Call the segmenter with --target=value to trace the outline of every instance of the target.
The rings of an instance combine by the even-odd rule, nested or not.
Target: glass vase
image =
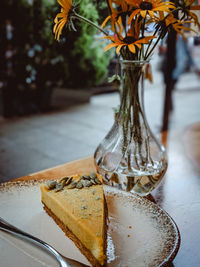
[[[157,140],[150,129],[146,119],[144,108],[144,98],[143,94],[144,90],[144,73],[146,62],[142,61],[133,61],[123,60],[121,63],[121,76],[122,80],[121,101],[120,108],[115,118],[115,121],[111,129],[96,149],[94,157],[96,168],[98,173],[102,174],[105,183],[109,185],[114,186],[120,189],[136,193],[142,196],[149,194],[153,189],[157,187],[165,173],[167,168],[167,158],[164,146]]]

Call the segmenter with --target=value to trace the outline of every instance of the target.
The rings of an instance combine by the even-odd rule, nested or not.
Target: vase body
[[[121,62],[121,69],[122,85],[120,109],[116,116],[115,121],[111,129],[95,151],[94,158],[97,171],[102,175],[105,183],[109,185],[114,186],[120,189],[136,193],[142,196],[149,194],[158,185],[165,173],[167,168],[167,158],[165,149],[154,136],[151,131],[147,122],[144,109],[143,96],[143,91],[144,71],[146,62],[136,61],[127,61],[125,60]]]

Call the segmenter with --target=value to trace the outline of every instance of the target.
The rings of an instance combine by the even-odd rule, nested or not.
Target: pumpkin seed
[[[59,179],[58,182],[59,183],[64,182],[62,181],[66,181],[70,178],[68,177],[63,177]]]
[[[102,184],[100,180],[96,177],[94,180],[95,180],[96,184],[102,185],[100,184]]]
[[[82,183],[84,187],[90,187],[92,184],[92,182],[88,180],[82,180]]]
[[[66,181],[65,186],[66,186],[70,184],[73,178],[74,177],[71,177]]]
[[[76,179],[77,183],[81,181],[82,181],[82,176],[81,176]]]
[[[54,189],[56,187],[57,183],[56,181],[47,181],[46,183],[46,187],[51,190],[52,189]]]
[[[69,184],[68,189],[72,189],[75,188],[78,182],[79,181],[73,180],[75,181],[72,181],[70,185]]]
[[[56,186],[55,192],[59,192],[59,191],[63,190],[64,187],[63,187],[62,183],[57,183]]]
[[[66,182],[66,180],[63,180],[59,183],[62,184],[63,188],[65,186]]]
[[[85,175],[82,176],[82,179],[90,180],[90,176],[89,176],[85,174]]]
[[[96,185],[96,183],[94,179],[92,179],[90,180],[93,185]]]
[[[90,173],[90,178],[95,179],[97,177],[96,173]]]
[[[76,184],[76,188],[80,189],[83,188],[83,185],[81,181],[80,181]]]

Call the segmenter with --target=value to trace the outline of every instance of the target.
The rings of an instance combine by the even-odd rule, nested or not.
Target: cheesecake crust
[[[44,206],[43,207],[49,216],[51,216],[56,223],[62,230],[68,238],[69,238],[73,241],[76,246],[81,252],[88,260],[92,265],[94,267],[102,267],[95,257],[91,254],[91,253],[81,242],[69,229],[64,223],[60,221],[54,213],[43,203]],[[106,250],[107,236],[106,231],[104,231],[105,245],[104,250],[105,248],[104,254]],[[106,219],[105,217],[105,226],[107,229]],[[107,209],[104,210],[106,210],[105,214],[107,214]],[[102,265],[105,266],[106,266],[106,264]]]

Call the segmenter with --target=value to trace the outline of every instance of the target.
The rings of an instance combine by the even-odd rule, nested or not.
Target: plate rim
[[[150,204],[152,206],[157,208],[155,209],[159,209],[162,213],[166,214],[165,215],[169,220],[173,227],[175,234],[175,243],[172,250],[169,254],[169,256],[162,261],[157,267],[163,267],[168,266],[169,263],[173,263],[172,262],[176,256],[179,250],[181,242],[181,238],[180,231],[174,219],[170,216],[168,212],[167,212],[161,207],[155,203],[151,201],[145,197],[140,196],[136,194],[124,191],[111,186],[105,184],[105,187],[112,188],[114,191],[116,188],[116,191],[121,192],[124,194],[126,194],[131,197],[134,198],[138,199]]]
[[[167,212],[161,207],[155,203],[151,201],[145,197],[142,197],[136,194],[124,191],[108,185],[104,184],[105,188],[110,188],[109,190],[113,191],[115,190],[123,194],[127,194],[129,197],[138,199],[147,203],[164,213],[165,215],[169,220],[173,227],[175,234],[175,242],[172,249],[169,254],[157,267],[164,267],[168,266],[169,263],[172,263],[176,256],[179,250],[181,242],[181,238],[180,231],[174,219],[170,216],[168,212]],[[33,179],[20,179],[12,180],[4,182],[0,182],[0,190],[10,185],[16,185],[16,186],[20,184],[29,185],[33,185],[40,184],[48,180],[52,180],[54,179],[43,178],[35,179],[34,180],[34,176],[29,178],[33,178]]]

